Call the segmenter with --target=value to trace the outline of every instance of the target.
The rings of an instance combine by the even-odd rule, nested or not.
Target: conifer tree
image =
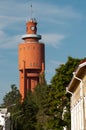
[[[37,124],[36,116],[38,109],[35,102],[34,103],[32,92],[30,91],[28,91],[28,93],[22,104],[21,108],[22,114],[23,115],[18,121],[18,130],[36,130],[36,122]]]
[[[37,122],[36,129],[39,130],[46,130],[47,121],[48,117],[46,113],[47,113],[48,109],[48,100],[47,102],[48,96],[48,87],[46,83],[43,84],[39,85],[41,84],[37,85],[37,87],[35,89],[33,94],[34,100],[38,108],[38,112],[36,116],[37,120]]]

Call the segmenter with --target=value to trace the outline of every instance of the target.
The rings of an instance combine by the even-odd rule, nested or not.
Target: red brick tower
[[[37,24],[36,20],[32,18],[31,20],[26,23],[26,34],[22,36],[22,38],[24,41],[24,43],[19,44],[18,51],[19,70],[20,76],[20,92],[22,96],[22,99],[24,99],[27,94],[28,89],[29,90],[33,91],[35,87],[40,81],[40,77],[44,74],[45,66],[45,48],[44,44],[39,42],[40,38],[41,40],[41,35],[37,35]]]

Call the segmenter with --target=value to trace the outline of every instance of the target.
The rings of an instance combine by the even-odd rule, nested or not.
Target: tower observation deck
[[[35,19],[31,18],[26,24],[26,34],[22,36],[22,38],[24,41],[23,43],[19,44],[18,51],[18,61],[19,67],[20,83],[20,92],[22,96],[22,99],[24,99],[27,94],[28,90],[34,91],[34,89],[38,83],[42,82],[40,77],[44,74],[45,68],[45,45],[42,43],[38,41],[41,39],[41,35],[38,35],[37,32],[37,21]]]

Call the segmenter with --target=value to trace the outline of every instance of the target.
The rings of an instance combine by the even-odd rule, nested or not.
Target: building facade
[[[26,24],[26,34],[22,36],[22,38],[24,41],[23,43],[19,44],[18,51],[19,70],[20,76],[20,92],[22,96],[23,100],[27,94],[28,90],[29,90],[33,91],[36,86],[39,82],[42,82],[42,78],[44,74],[45,68],[45,45],[42,43],[38,41],[41,39],[41,35],[38,35],[37,32],[37,21],[33,18],[31,18]]]
[[[86,61],[85,61],[81,63],[80,63],[76,71],[74,72],[73,73],[73,77],[67,89],[67,90],[71,95],[71,130],[86,130]]]

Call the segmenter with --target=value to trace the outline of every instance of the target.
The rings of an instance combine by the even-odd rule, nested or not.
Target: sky
[[[10,92],[10,87],[12,84],[16,84],[16,85],[19,89],[19,81],[18,60],[18,45],[23,42],[21,38],[24,33],[25,35],[26,31],[26,21],[30,19],[31,17],[35,17],[38,23],[37,28],[38,26],[38,34],[42,35],[42,39],[43,40],[39,41],[45,43],[45,68],[46,66],[45,74],[47,82],[50,83],[50,82],[52,78],[55,74],[55,69],[59,67],[60,64],[65,64],[68,58],[68,56],[70,56],[74,58],[85,58],[86,56],[86,0],[0,0],[0,102],[2,102],[2,100],[6,93]],[[31,11],[31,3],[32,5],[32,14]]]

